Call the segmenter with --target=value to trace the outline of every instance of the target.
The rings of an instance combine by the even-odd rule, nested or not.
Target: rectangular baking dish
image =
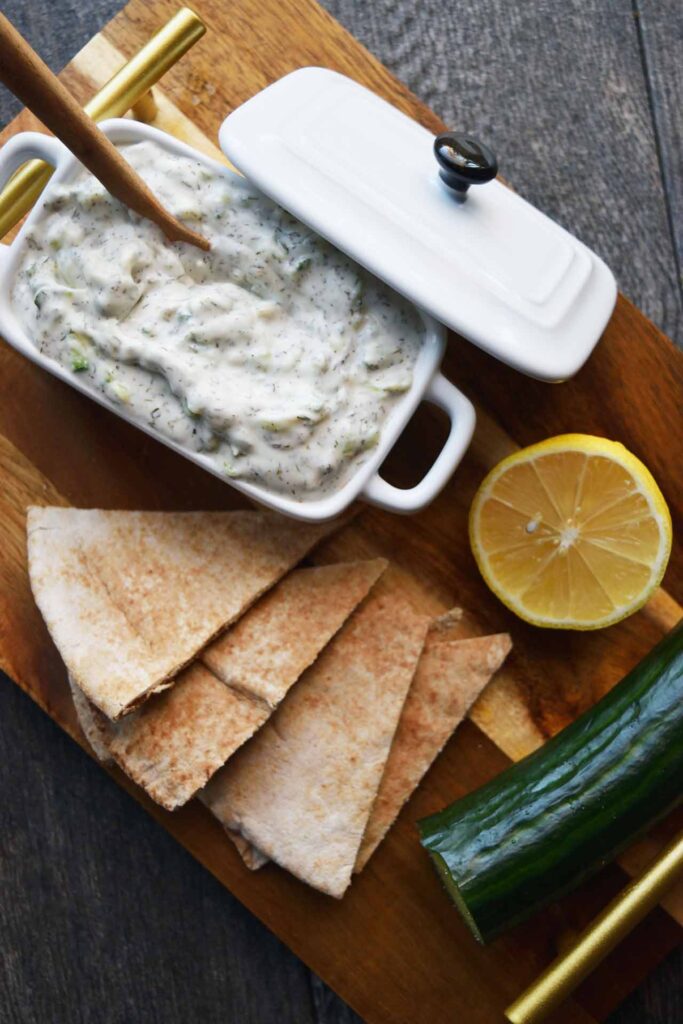
[[[469,444],[474,429],[475,417],[471,402],[439,372],[446,341],[446,329],[422,310],[418,310],[425,326],[424,342],[415,365],[411,388],[394,407],[384,424],[379,443],[370,456],[336,491],[315,500],[297,500],[247,482],[225,478],[206,455],[188,450],[141,423],[82,379],[36,349],[14,314],[10,297],[13,280],[23,251],[26,233],[43,215],[43,208],[52,187],[67,181],[81,166],[68,150],[54,138],[38,133],[26,132],[14,136],[0,151],[0,188],[21,164],[32,158],[43,159],[56,169],[49,184],[11,245],[0,244],[0,333],[18,352],[122,418],[261,504],[295,518],[308,521],[324,521],[338,515],[358,498],[399,514],[415,512],[433,500],[453,473]],[[443,408],[450,420],[449,435],[441,451],[422,480],[411,489],[399,489],[386,482],[380,475],[381,465],[422,400]],[[241,182],[242,178],[223,165],[164,132],[142,123],[125,119],[110,119],[99,126],[115,144],[151,140],[173,153],[195,159],[215,172]]]

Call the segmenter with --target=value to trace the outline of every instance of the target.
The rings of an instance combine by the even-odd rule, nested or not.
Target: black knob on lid
[[[446,185],[455,192],[456,197],[463,201],[469,185],[485,183],[495,178],[498,170],[497,160],[491,149],[480,142],[458,132],[448,131],[437,136],[434,142],[434,152],[440,167],[439,175]]]

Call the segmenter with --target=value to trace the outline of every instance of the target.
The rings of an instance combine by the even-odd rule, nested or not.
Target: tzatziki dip
[[[219,473],[300,499],[314,499],[339,488],[375,446],[392,407],[409,387],[425,329],[415,308],[247,183],[146,140],[119,148],[169,211],[210,239],[209,253],[181,243],[169,244],[159,229],[118,202],[86,171],[51,189],[42,218],[27,232],[25,249],[12,289],[12,305],[21,324],[38,349],[126,409],[127,414],[190,451],[205,453]]]

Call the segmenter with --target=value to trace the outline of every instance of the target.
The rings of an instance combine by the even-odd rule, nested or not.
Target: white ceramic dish
[[[544,381],[562,381],[574,375],[587,360],[612,314],[617,294],[615,278],[602,260],[575,237],[499,181],[470,188],[465,202],[456,201],[439,177],[432,133],[360,84],[327,68],[305,67],[280,78],[230,113],[219,130],[220,147],[233,163],[255,185],[415,304],[467,339],[518,370]]]
[[[57,362],[41,354],[34,346],[14,314],[10,299],[11,289],[27,231],[43,214],[43,207],[52,186],[68,180],[80,166],[67,149],[55,139],[41,134],[28,132],[16,135],[0,151],[0,188],[4,185],[13,171],[28,159],[41,158],[56,168],[50,183],[11,245],[0,245],[0,333],[17,351],[119,416],[222,479],[228,484],[264,505],[293,517],[310,521],[323,521],[337,516],[355,500],[360,498],[394,512],[409,513],[424,507],[437,495],[455,470],[469,444],[474,429],[475,417],[471,402],[438,371],[446,340],[446,328],[420,310],[425,326],[424,344],[416,362],[412,387],[394,407],[383,428],[380,441],[373,453],[339,489],[319,499],[299,501],[242,481],[226,480],[205,455],[189,451],[145,426]],[[433,403],[444,409],[450,419],[450,431],[444,446],[426,475],[415,487],[403,490],[390,485],[380,475],[380,466],[422,400]],[[99,125],[112,141],[119,144],[150,139],[172,152],[192,157],[221,174],[232,177],[234,172],[171,136],[147,125],[125,119],[112,119]]]

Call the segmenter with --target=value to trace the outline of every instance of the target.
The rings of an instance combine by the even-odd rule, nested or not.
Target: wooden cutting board
[[[317,562],[383,554],[403,568],[407,589],[417,606],[436,613],[457,603],[475,611],[472,629],[510,630],[516,647],[509,663],[440,758],[373,859],[341,903],[324,897],[272,866],[255,875],[247,871],[207,812],[195,802],[171,816],[154,806],[117,772],[115,777],[220,880],[369,1022],[428,1022],[457,1020],[473,1024],[501,1022],[503,1009],[556,953],[557,949],[623,885],[627,875],[621,867],[608,868],[571,898],[484,949],[476,945],[449,903],[416,839],[414,821],[475,787],[557,731],[614,684],[681,615],[683,556],[676,546],[663,590],[641,614],[596,635],[533,630],[509,615],[481,583],[469,551],[465,522],[471,498],[486,469],[514,447],[563,431],[587,431],[619,439],[648,463],[661,485],[678,525],[683,507],[683,440],[680,429],[683,359],[670,342],[621,296],[601,344],[583,371],[570,383],[549,386],[525,379],[454,336],[450,339],[444,370],[478,404],[479,422],[472,448],[442,496],[420,515],[403,519],[369,508],[314,555]],[[61,663],[31,599],[27,581],[24,532],[25,508],[28,503],[69,503],[81,506],[176,509],[237,507],[245,502],[226,486],[114,417],[1,345],[0,350],[0,666],[80,743]],[[166,76],[157,124],[209,150],[224,115],[278,76],[302,65],[319,64],[339,70],[366,84],[431,129],[441,123],[312,0],[239,0],[229,5],[206,0],[196,6],[209,28],[207,36]],[[558,1024],[587,1024],[601,1020],[680,939],[681,895],[654,912],[552,1019]],[[176,9],[172,0],[134,0],[77,57],[62,77],[82,102]],[[430,462],[445,432],[437,412],[423,407],[390,458],[392,482],[413,483]],[[657,849],[658,837],[639,845],[624,862],[633,870]],[[23,113],[3,135],[37,125]],[[657,830],[663,836],[675,826],[671,819]]]

